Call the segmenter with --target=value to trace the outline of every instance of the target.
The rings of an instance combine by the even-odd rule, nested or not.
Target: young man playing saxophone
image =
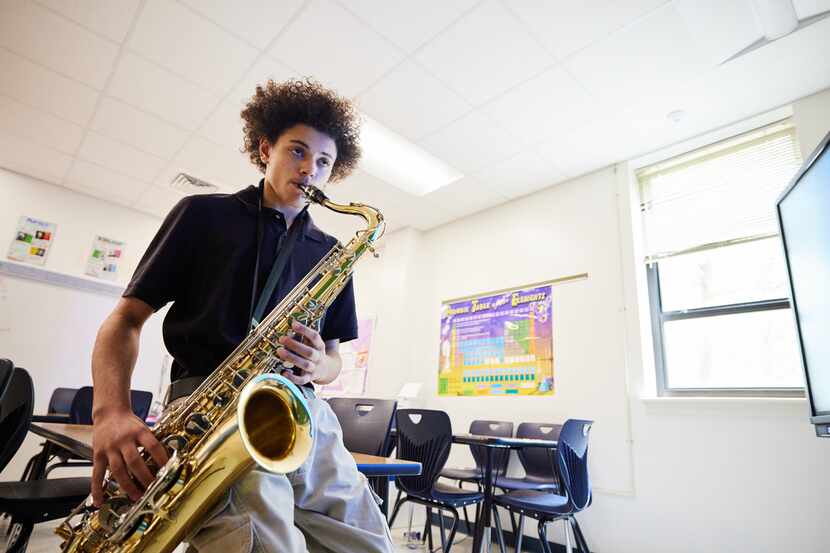
[[[301,280],[336,241],[318,229],[308,216],[299,183],[323,187],[327,181],[347,177],[359,158],[357,113],[350,103],[315,83],[295,81],[278,84],[268,81],[243,109],[245,149],[265,176],[258,187],[251,186],[233,195],[188,196],[175,206],[150,244],[121,300],[99,330],[92,361],[94,384],[94,463],[91,493],[96,504],[102,503],[102,483],[106,469],[132,499],[137,499],[154,477],[137,450],[142,446],[160,467],[168,454],[145,424],[132,414],[129,402],[130,377],[137,357],[141,327],[153,312],[172,301],[164,323],[164,341],[173,357],[171,399],[187,396],[243,339],[251,326],[251,316],[290,229],[294,230],[293,246],[267,305],[266,314]],[[392,551],[389,529],[366,482],[343,445],[339,424],[328,405],[314,396],[312,383],[325,384],[335,379],[342,367],[337,344],[357,337],[353,289],[350,281],[327,311],[319,331],[294,322],[297,339],[282,337],[277,355],[297,370],[281,373],[302,388],[311,409],[316,432],[310,458],[297,471],[283,476],[255,469],[233,486],[188,541],[199,553],[339,551]]]

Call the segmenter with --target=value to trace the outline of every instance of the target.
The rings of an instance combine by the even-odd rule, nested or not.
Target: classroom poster
[[[50,248],[54,240],[56,228],[55,224],[25,216],[21,216],[18,222],[16,234],[10,246],[7,257],[12,260],[38,265],[44,265]]]
[[[117,273],[119,264],[122,257],[124,242],[114,240],[101,236],[95,236],[89,256],[87,260],[85,274],[95,277],[113,281],[117,278]]]
[[[325,397],[332,397],[359,396],[365,394],[371,345],[375,322],[375,317],[366,317],[358,320],[358,338],[340,345],[339,351],[342,361],[342,368],[338,378],[329,384],[320,386],[320,396]]]
[[[554,391],[551,284],[519,288],[446,302],[442,303],[438,381],[438,394],[446,396],[529,395],[552,395]]]

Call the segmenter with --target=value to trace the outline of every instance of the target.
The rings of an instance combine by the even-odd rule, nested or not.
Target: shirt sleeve
[[[181,297],[182,291],[186,285],[186,271],[191,269],[198,242],[198,223],[192,196],[179,201],[166,217],[141,259],[122,297],[134,297],[145,302],[156,311],[169,302],[174,301]]]
[[[338,339],[342,343],[356,339],[358,336],[358,329],[354,293],[353,282],[351,277],[346,285],[331,305],[326,312],[322,329],[321,336],[324,341]]]

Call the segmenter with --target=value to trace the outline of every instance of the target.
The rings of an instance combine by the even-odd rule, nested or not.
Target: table
[[[519,449],[529,447],[541,447],[555,450],[559,443],[554,440],[528,439],[499,437],[465,434],[453,435],[453,443],[480,446],[485,448],[484,498],[482,507],[479,512],[479,517],[475,525],[472,552],[477,553],[484,551],[484,545],[490,543],[490,529],[493,491],[492,453],[494,449]]]
[[[33,468],[29,479],[33,480],[43,478],[48,460],[54,445],[67,450],[79,458],[89,460],[93,459],[92,442],[93,426],[56,423],[30,424],[30,431],[47,439],[43,450],[39,455]],[[374,488],[383,501],[380,509],[385,512],[388,501],[388,477],[393,476],[401,476],[418,475],[421,471],[421,464],[416,462],[357,453],[352,453],[358,470],[368,477],[374,480]]]

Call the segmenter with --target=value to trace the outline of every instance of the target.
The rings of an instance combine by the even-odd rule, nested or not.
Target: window
[[[775,201],[802,164],[793,125],[788,120],[637,170],[646,247],[646,260],[658,385],[660,395],[802,395],[803,381],[794,326],[789,308],[786,270],[775,217]]]

